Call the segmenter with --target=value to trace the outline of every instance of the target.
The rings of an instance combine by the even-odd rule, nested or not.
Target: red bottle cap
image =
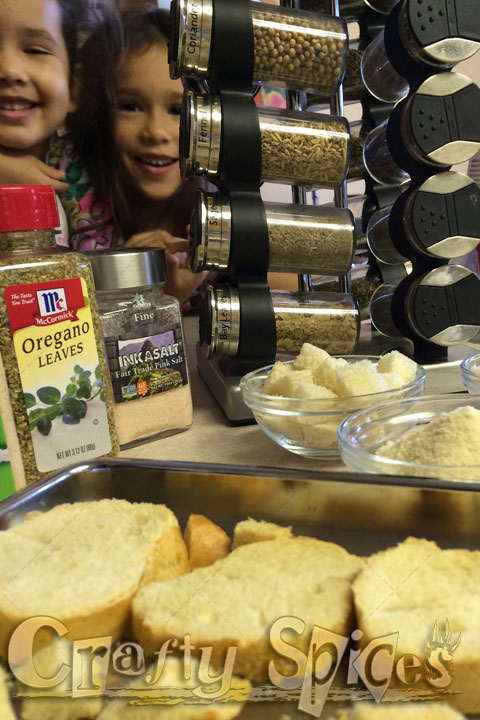
[[[14,186],[0,186],[0,232],[39,229],[55,228],[60,224],[56,201],[55,190],[51,186],[36,185]]]

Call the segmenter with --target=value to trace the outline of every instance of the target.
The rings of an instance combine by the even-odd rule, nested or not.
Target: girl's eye
[[[133,101],[121,101],[117,103],[118,110],[128,112],[137,112],[141,110],[141,109],[137,103]]]
[[[34,46],[35,47],[30,47],[25,49],[25,53],[28,54],[50,55],[51,53],[45,48]]]
[[[180,115],[182,110],[182,108],[181,104],[177,104],[179,105],[175,105],[171,106],[169,112],[173,115]]]

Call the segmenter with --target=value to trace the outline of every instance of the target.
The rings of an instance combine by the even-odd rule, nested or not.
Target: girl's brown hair
[[[80,85],[77,100],[77,108],[70,121],[75,147],[87,169],[96,190],[110,203],[115,224],[119,234],[125,240],[138,232],[160,228],[180,237],[184,237],[189,219],[193,196],[190,184],[183,184],[171,198],[159,203],[155,227],[147,226],[147,220],[141,217],[135,201],[135,188],[126,187],[121,166],[115,150],[114,129],[116,106],[116,77],[119,66],[128,56],[145,52],[159,43],[167,44],[169,29],[168,12],[160,10],[145,12],[126,12],[121,15],[121,26],[103,25],[96,30],[82,48],[80,55]]]

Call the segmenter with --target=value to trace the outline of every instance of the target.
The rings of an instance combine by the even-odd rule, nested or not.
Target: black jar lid
[[[480,329],[480,280],[476,274],[463,266],[447,264],[430,271],[420,278],[412,285],[407,294],[407,318],[413,330],[425,339],[441,346],[461,344],[470,341]]]
[[[416,149],[415,155],[420,155],[432,163],[442,166],[447,166],[463,162],[471,158],[480,148],[480,89],[469,77],[453,72],[443,72],[428,78],[407,102],[405,118],[407,125],[403,125],[403,139],[408,148],[412,140]]]
[[[86,253],[91,263],[96,291],[114,291],[122,289],[150,286],[164,283],[167,279],[165,253],[164,249],[136,248],[127,248],[123,249],[98,251]]]
[[[463,256],[472,251],[480,241],[480,188],[471,178],[459,172],[446,172],[436,174],[423,183],[412,196],[411,202],[407,203],[405,215],[405,224],[409,237],[420,252],[446,259]]]
[[[480,16],[478,4],[478,0],[406,0],[404,10],[407,16],[410,29],[417,43],[433,61],[451,66],[473,55],[478,49],[480,45]]]

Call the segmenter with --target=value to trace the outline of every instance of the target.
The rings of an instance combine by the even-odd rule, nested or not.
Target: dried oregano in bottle
[[[44,186],[8,186],[0,188],[0,348],[2,366],[0,373],[0,409],[16,487],[21,487],[76,461],[82,462],[119,451],[113,417],[113,398],[105,360],[103,344],[96,306],[90,264],[86,256],[58,250],[55,243],[55,227],[59,224],[54,189]]]

